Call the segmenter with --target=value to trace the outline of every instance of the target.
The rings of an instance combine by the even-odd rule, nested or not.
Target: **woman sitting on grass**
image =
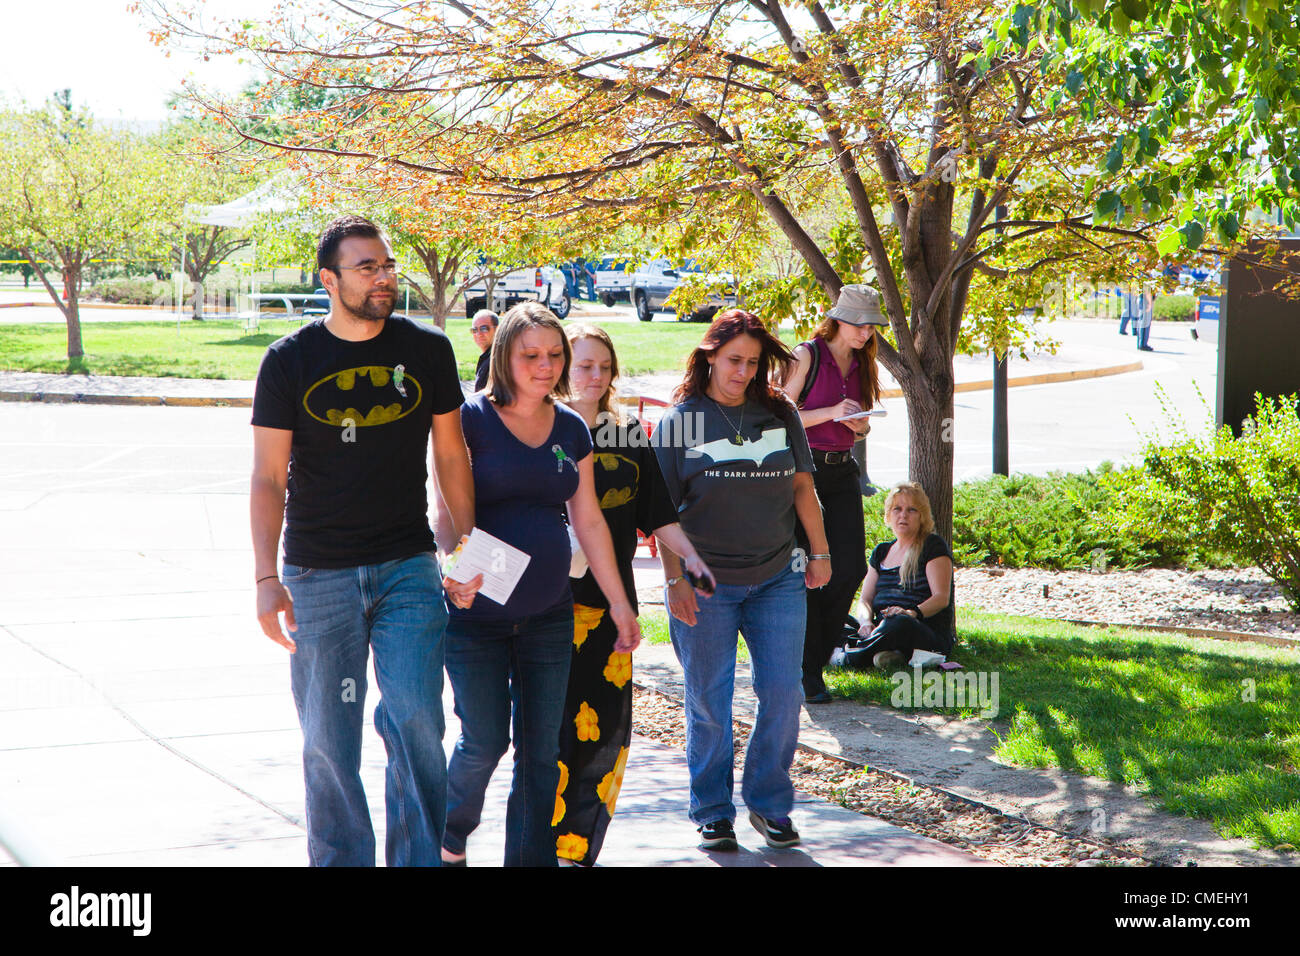
[[[897,539],[879,544],[868,559],[869,569],[861,590],[860,605],[864,614],[870,608],[870,623],[862,625],[859,633],[870,640],[848,654],[850,665],[869,657],[875,666],[885,670],[906,664],[916,649],[947,655],[952,648],[952,618],[951,601],[953,566],[949,545],[935,532],[929,499],[919,484],[905,481],[893,487],[885,498],[884,517]]]

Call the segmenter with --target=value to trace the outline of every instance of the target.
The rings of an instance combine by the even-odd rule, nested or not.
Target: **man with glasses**
[[[375,839],[359,772],[369,650],[381,698],[373,722],[386,747],[387,864],[439,866],[446,807],[446,763],[443,748],[442,679],[447,600],[468,607],[477,588],[441,579],[426,509],[426,451],[432,437],[432,463],[457,532],[468,533],[474,521],[473,484],[459,416],[462,397],[451,345],[444,332],[394,315],[398,272],[389,243],[375,224],[357,215],[331,222],[318,241],[317,265],[331,305],[330,313],[270,345],[259,370],[253,405],[254,460],[250,500],[258,620],[266,635],[290,651],[291,686],[303,733],[309,863],[313,865],[375,865]],[[276,558],[283,525],[284,563],[277,575]]]
[[[474,388],[475,392],[482,391],[486,385],[489,371],[491,346],[499,321],[498,315],[489,309],[481,309],[471,319],[471,331],[475,344],[481,349],[481,354],[477,362]]]

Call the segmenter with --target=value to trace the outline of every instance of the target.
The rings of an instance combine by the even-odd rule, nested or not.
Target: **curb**
[[[1079,841],[1108,851],[1126,854],[1156,866],[1161,865],[1160,861],[1147,856],[1119,841],[1109,843],[1063,829],[1057,826],[1036,821],[1019,812],[1000,807],[981,799],[964,795],[940,785],[918,781],[904,774],[858,760],[851,757],[822,750],[798,739],[795,750],[840,764],[854,770],[878,774],[915,788],[935,792],[955,801],[1009,819],[1027,826],[1052,832],[1067,839]],[[645,692],[655,694],[684,709],[684,701],[656,686],[643,684],[633,680],[633,685]],[[900,823],[859,810],[853,810],[947,846],[954,845],[915,830]],[[733,722],[740,724],[753,733],[753,720],[733,714]]]
[[[83,301],[79,303],[79,309],[114,309],[144,311],[152,308],[146,304],[120,303],[109,303],[97,301],[87,302]],[[36,302],[0,303],[0,309],[9,308],[57,308],[56,304],[52,300]],[[175,315],[175,311],[173,310],[168,314]]]
[[[1127,629],[1174,636],[1200,638],[1243,643],[1254,643],[1294,650],[1300,647],[1300,637],[1288,638],[1267,634],[1191,626],[1182,626],[1051,618],[1069,624],[1093,628],[1106,628]]]
[[[0,402],[25,402],[59,404],[78,404],[138,406],[197,407],[252,407],[252,398],[246,397],[165,396],[157,395],[129,395],[59,392],[28,392],[0,390]]]
[[[1144,370],[1144,365],[1141,360],[1118,365],[1089,369],[1080,369],[1058,372],[1020,376],[1008,379],[1007,387],[1019,387],[1075,381],[1129,373]],[[957,383],[954,388],[954,393],[990,390],[994,387],[992,379],[983,379],[967,382]],[[898,388],[881,389],[881,396],[887,398],[903,398],[903,391]]]
[[[0,390],[0,402],[77,403],[115,405],[153,405],[183,407],[251,407],[252,399],[248,397],[227,397],[94,394],[90,393],[15,391]],[[1016,377],[1008,380],[1008,387],[1018,387],[1074,381],[1139,371],[1145,368],[1141,360],[1120,365]],[[992,379],[956,384],[954,392],[966,392],[992,389]],[[893,398],[904,397],[901,388],[882,389],[882,397]]]

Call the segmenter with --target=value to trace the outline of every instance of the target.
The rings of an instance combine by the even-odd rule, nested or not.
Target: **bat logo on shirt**
[[[334,372],[313,384],[303,397],[303,407],[312,418],[325,424],[343,427],[349,421],[356,427],[383,425],[397,420],[414,411],[420,404],[422,393],[421,384],[404,369],[399,380],[394,374],[394,369],[381,366],[364,366]]]
[[[763,430],[758,441],[745,440],[740,446],[735,444],[729,439],[723,438],[686,449],[687,457],[696,457],[707,455],[717,464],[734,461],[751,461],[756,465],[760,464],[771,454],[788,450],[787,432],[785,426]]]

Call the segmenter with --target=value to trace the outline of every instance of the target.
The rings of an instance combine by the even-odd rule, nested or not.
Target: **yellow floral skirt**
[[[594,865],[613,813],[627,761],[632,721],[631,655],[613,651],[618,632],[606,609],[574,604],[575,635],[564,717],[560,732],[560,775],[552,824],[558,857],[583,865]]]

